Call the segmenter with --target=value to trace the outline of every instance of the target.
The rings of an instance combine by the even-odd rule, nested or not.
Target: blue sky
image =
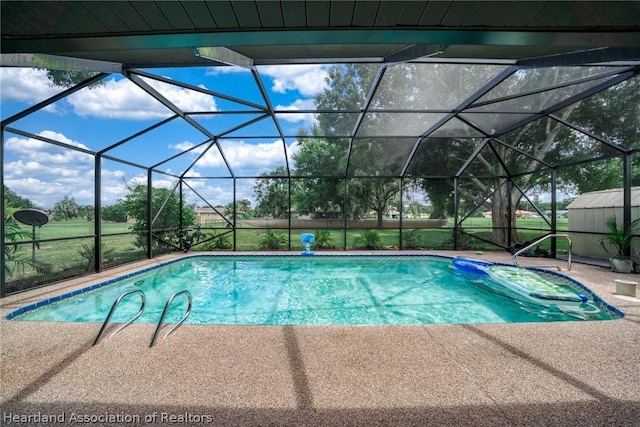
[[[10,125],[10,127],[91,151],[103,150],[131,135],[157,123],[172,115],[171,111],[122,75],[111,75],[98,88],[84,89]],[[66,196],[73,197],[79,205],[93,205],[94,164],[92,156],[6,131],[4,138],[4,184],[13,191],[47,209]],[[326,65],[259,66],[262,82],[274,109],[293,113],[278,115],[285,135],[295,135],[297,130],[313,123],[313,115],[293,112],[314,109],[313,97],[323,89],[328,69]],[[231,133],[221,141],[225,156],[237,177],[255,176],[286,164],[285,145],[289,160],[297,145],[295,138],[280,139],[272,120],[265,119]],[[142,77],[142,81],[161,93],[185,112],[222,112],[226,114],[193,116],[199,123],[215,135],[227,132],[242,123],[259,117],[262,112],[255,107]],[[106,154],[131,161],[144,166],[151,166],[207,140],[206,135],[180,120],[174,120],[143,136],[110,150]],[[238,67],[209,67],[143,70],[152,74],[264,106],[265,102],[251,73]],[[24,68],[0,68],[1,115],[3,120],[60,92],[60,88],[51,88],[44,71]],[[127,186],[146,182],[145,170],[105,159],[102,164],[102,204],[109,205],[125,195]],[[188,180],[194,191],[189,201],[202,205],[195,191],[212,204],[227,204],[233,200],[233,187],[229,179],[203,180]],[[187,175],[193,177],[230,177],[218,150],[213,147],[200,158]],[[203,150],[201,146],[159,167],[160,170],[180,174],[200,156]],[[252,198],[254,180],[246,178],[237,181],[237,198]],[[153,187],[172,187],[175,180],[163,174],[153,176]]]

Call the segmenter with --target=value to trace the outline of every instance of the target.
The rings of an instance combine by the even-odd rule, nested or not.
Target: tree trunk
[[[383,211],[381,210],[377,210],[377,228],[382,228],[383,226]]]
[[[508,187],[503,185],[492,195],[492,224],[493,230],[490,240],[494,243],[508,248],[514,244],[519,243],[519,239],[515,230],[516,219],[515,210],[516,203],[512,203],[511,220],[509,217],[509,200]],[[511,241],[509,241],[509,228],[511,228]]]

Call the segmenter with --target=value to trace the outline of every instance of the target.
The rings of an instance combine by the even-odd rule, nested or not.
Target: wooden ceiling
[[[520,60],[597,48],[638,48],[640,44],[640,1],[405,1],[389,0],[367,1],[268,1],[1,1],[1,50],[3,54],[44,54],[117,63],[125,67],[183,66],[212,65],[210,60],[194,54],[196,47],[222,47],[257,64],[320,62],[408,60],[427,55],[445,58],[470,58],[496,60]]]

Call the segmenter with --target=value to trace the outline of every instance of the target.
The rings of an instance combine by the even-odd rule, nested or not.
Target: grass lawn
[[[35,252],[36,260],[48,264],[50,269],[47,274],[40,274],[30,268],[6,278],[9,287],[12,282],[27,286],[55,281],[92,271],[92,259],[94,222],[80,219],[60,222],[51,222],[42,227],[36,229],[35,238],[39,240],[56,239],[66,239],[58,241],[41,242]],[[130,232],[130,224],[122,223],[102,222],[103,240],[103,265],[108,267],[145,258],[146,255],[142,249],[134,245],[134,238],[133,234],[115,235]],[[408,248],[439,249],[453,249],[453,234],[450,228],[411,229],[411,220],[404,220],[403,225],[403,247]],[[500,250],[500,248],[471,236],[488,239],[491,233],[491,220],[483,218],[468,218],[462,225],[467,234],[462,236],[459,242],[461,248],[473,250]],[[260,251],[260,242],[269,230],[245,227],[236,229],[236,251]],[[541,219],[518,219],[520,241],[530,241],[548,232],[549,226]],[[331,234],[333,247],[338,250],[345,248],[345,237],[347,249],[364,249],[364,247],[357,247],[354,243],[364,230],[356,229],[340,230],[328,230]],[[317,233],[318,229],[272,229],[273,233],[281,233],[285,244],[280,248],[287,251],[290,238],[291,250],[304,250],[298,236],[303,233]],[[396,229],[374,229],[379,236],[383,248],[399,248],[400,232]],[[31,259],[32,253],[30,244],[20,245],[22,258]],[[562,232],[568,229],[568,219],[559,219],[557,225],[558,231]],[[219,234],[230,230],[225,228],[202,230],[210,236],[214,233]],[[567,250],[566,240],[557,239],[558,251]],[[550,249],[551,241],[545,241],[539,246],[545,249]],[[32,230],[30,226],[21,226],[30,237]],[[227,238],[233,244],[233,233],[229,233]],[[448,224],[453,224],[453,220],[449,219]]]

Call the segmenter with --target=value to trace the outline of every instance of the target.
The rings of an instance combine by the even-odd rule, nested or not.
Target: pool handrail
[[[137,319],[141,315],[144,310],[145,305],[146,301],[145,294],[139,289],[135,289],[124,293],[119,296],[114,302],[103,324],[92,345],[93,346],[97,345],[101,339],[112,315],[122,299],[131,294],[136,293],[140,294],[141,298],[141,305],[139,310],[136,315],[127,322],[115,330],[110,336],[110,337],[114,335],[123,329]]]
[[[568,258],[567,260],[568,264],[567,271],[571,271],[572,253],[572,240],[568,234],[548,234],[528,245],[520,249],[513,254],[513,264],[516,266],[520,266],[516,261],[517,256],[535,246],[547,239],[553,237],[565,237],[568,241]],[[535,266],[538,267],[554,267],[561,271],[560,267],[556,265],[551,265],[549,266]]]
[[[162,339],[164,339],[183,323],[190,314],[192,307],[192,298],[191,293],[187,290],[183,290],[174,294],[168,299],[164,309],[159,320],[155,331],[149,347],[153,347],[156,341],[160,331],[163,325],[165,317],[171,304],[176,296],[183,294],[187,296],[188,305],[185,313],[181,319],[164,335]]]

